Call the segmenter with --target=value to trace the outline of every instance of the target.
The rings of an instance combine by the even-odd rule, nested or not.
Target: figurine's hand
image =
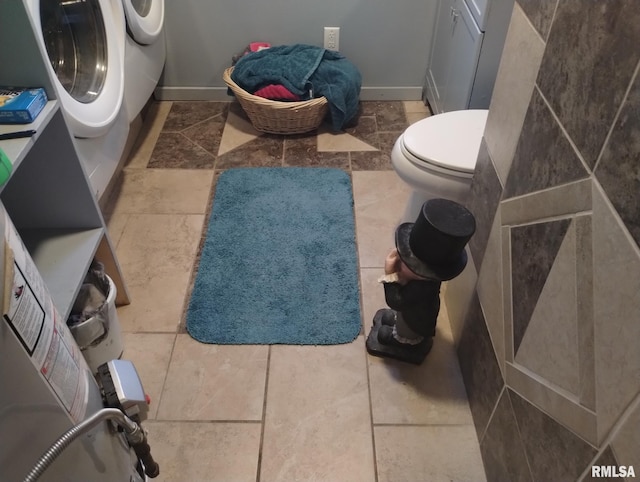
[[[386,275],[394,273],[398,270],[398,266],[400,259],[396,248],[393,248],[387,256],[385,260],[385,264],[384,269]]]

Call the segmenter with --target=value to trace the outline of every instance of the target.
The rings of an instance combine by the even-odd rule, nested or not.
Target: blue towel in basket
[[[246,91],[252,93],[265,86],[278,83],[304,99],[324,96],[328,101],[333,130],[339,131],[357,114],[361,84],[361,75],[357,67],[338,52],[310,45],[297,44],[273,47],[245,55],[237,62],[231,75],[233,81]]]

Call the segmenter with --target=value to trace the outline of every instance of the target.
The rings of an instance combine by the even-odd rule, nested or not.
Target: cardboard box
[[[33,122],[44,107],[47,101],[46,91],[42,88],[33,88],[31,89],[25,88],[0,87],[0,124],[25,124]]]

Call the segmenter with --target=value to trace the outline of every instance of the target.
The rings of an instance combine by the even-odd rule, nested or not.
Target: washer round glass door
[[[131,37],[139,44],[146,45],[153,43],[160,35],[162,31],[164,20],[164,0],[122,0],[127,22],[127,28]]]
[[[113,6],[113,0],[39,0],[39,14],[42,39],[58,84],[57,92],[71,130],[76,137],[99,137],[106,133],[115,120],[121,109],[124,89],[123,71],[124,55],[123,51],[124,27],[124,17],[121,5],[116,2],[117,10]]]
[[[104,86],[108,64],[105,26],[101,10],[96,2],[79,1],[73,2],[51,1],[42,1],[40,12],[43,36],[47,52],[54,71],[61,84],[71,97],[82,103],[90,103],[96,99]]]

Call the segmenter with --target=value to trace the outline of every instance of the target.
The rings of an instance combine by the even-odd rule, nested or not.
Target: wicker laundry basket
[[[308,101],[294,102],[284,102],[271,100],[250,94],[237,85],[230,77],[234,67],[229,67],[224,71],[223,78],[225,82],[235,95],[254,126],[258,131],[275,134],[296,134],[308,132],[317,129],[326,115],[328,108],[328,104],[325,97],[316,98]]]

